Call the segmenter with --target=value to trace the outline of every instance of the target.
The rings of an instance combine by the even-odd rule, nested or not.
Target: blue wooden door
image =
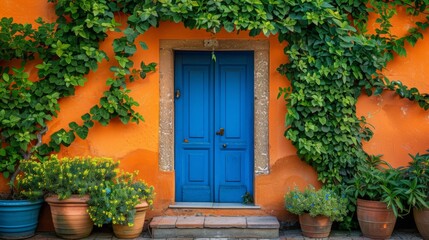
[[[176,201],[181,202],[241,202],[243,195],[247,192],[253,194],[253,83],[253,52],[215,52],[216,61],[213,61],[211,52],[190,52],[180,51],[175,53],[175,149]]]

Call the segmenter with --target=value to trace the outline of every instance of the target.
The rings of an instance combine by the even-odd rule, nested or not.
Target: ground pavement
[[[363,240],[368,239],[361,236],[361,232],[357,231],[333,231],[328,239],[331,240]],[[421,237],[415,229],[398,229],[400,230],[395,230],[390,239],[401,240],[421,240]],[[96,230],[88,237],[84,240],[117,240],[118,238],[114,237],[113,233],[108,229],[101,230]],[[280,230],[280,240],[288,239],[295,240],[301,240],[308,239],[310,238],[305,238],[301,235],[301,231],[298,229],[296,230]],[[35,239],[39,240],[46,239],[60,239],[54,235],[56,233],[48,232],[38,232],[35,236],[29,239]],[[234,238],[195,238],[195,240],[256,240],[258,239],[246,238],[240,238],[242,239]],[[148,240],[152,239],[149,231],[147,230],[136,240]],[[170,238],[167,240],[192,240],[192,238]]]

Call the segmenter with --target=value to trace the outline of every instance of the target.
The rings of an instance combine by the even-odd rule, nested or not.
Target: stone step
[[[269,239],[279,238],[279,229],[280,225],[277,219],[272,216],[253,216],[229,217],[197,216],[162,216],[151,219],[150,227],[154,238],[229,238],[246,238]]]

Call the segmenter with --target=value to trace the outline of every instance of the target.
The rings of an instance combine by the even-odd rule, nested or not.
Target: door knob
[[[227,147],[227,144],[223,144],[222,147],[225,148]]]
[[[216,132],[216,135],[223,136],[224,134],[224,128],[220,128],[219,131]]]

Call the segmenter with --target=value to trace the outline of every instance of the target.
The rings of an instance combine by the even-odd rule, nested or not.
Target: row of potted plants
[[[109,158],[91,157],[76,157],[59,159],[55,154],[48,159],[41,161],[35,159],[23,160],[20,164],[20,171],[11,185],[14,189],[13,194],[15,199],[24,199],[31,200],[30,204],[37,203],[38,209],[31,213],[24,211],[23,215],[27,217],[32,216],[36,222],[29,225],[35,226],[31,229],[23,229],[22,233],[17,233],[16,226],[11,226],[12,230],[0,229],[0,238],[20,238],[32,236],[37,225],[38,210],[43,198],[50,205],[54,227],[58,236],[67,239],[79,239],[90,235],[93,225],[113,224],[114,234],[120,238],[134,238],[141,234],[143,227],[146,210],[153,204],[154,188],[137,178],[137,173],[131,173],[119,170],[118,163]],[[15,213],[9,213],[8,222],[22,224],[21,220],[14,221],[10,218],[19,215]],[[6,216],[0,216],[1,220]],[[0,210],[0,214],[5,211]]]
[[[370,157],[366,163],[359,166],[355,175],[345,192],[352,195],[356,198],[357,212],[357,218],[362,232],[365,237],[377,239],[386,239],[390,237],[393,231],[397,217],[413,212],[417,228],[424,239],[429,239],[429,153],[413,155],[408,167],[393,168],[377,156]],[[340,197],[336,192],[323,188],[319,190],[310,187],[301,193],[298,188],[288,192],[285,197],[285,207],[289,212],[299,215],[300,224],[304,236],[321,238],[329,236],[332,221],[341,221],[347,212],[348,203],[345,197]],[[312,228],[308,226],[318,226]]]

